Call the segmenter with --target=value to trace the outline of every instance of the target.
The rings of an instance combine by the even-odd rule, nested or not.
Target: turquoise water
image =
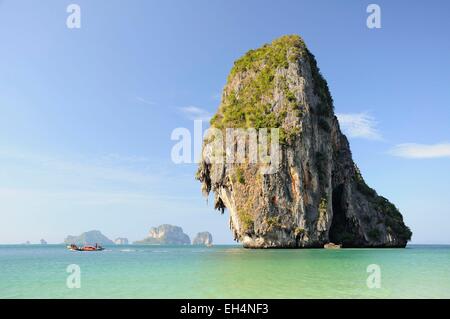
[[[152,246],[113,246],[102,252],[72,252],[59,245],[37,246],[12,246],[0,246],[0,298],[445,298],[450,298],[450,246],[412,246],[405,249],[353,249],[331,250],[316,249],[302,250],[248,250],[235,246],[216,246],[212,248]],[[69,289],[66,284],[67,275],[66,269],[69,264],[78,264],[81,270],[81,288]],[[369,289],[365,281],[369,275],[366,267],[371,264],[379,265],[381,273],[381,287]]]

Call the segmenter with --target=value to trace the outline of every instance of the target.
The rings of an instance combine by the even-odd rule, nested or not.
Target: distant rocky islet
[[[151,228],[147,237],[141,240],[133,242],[136,244],[154,244],[177,245],[190,245],[191,241],[188,235],[184,233],[182,227],[166,224],[164,224],[157,227],[153,227]]]
[[[181,227],[168,224],[163,224],[159,226],[150,228],[148,235],[144,239],[132,242],[133,244],[144,245],[191,245],[191,238],[185,233]],[[72,244],[79,245],[93,245],[97,244],[102,246],[109,245],[128,245],[129,241],[128,238],[122,237],[117,237],[116,239],[112,240],[107,237],[98,230],[91,230],[78,235],[70,235],[65,238],[64,243],[68,245]],[[205,231],[197,234],[192,242],[193,245],[202,245],[211,246],[213,241],[212,236],[209,232]],[[47,243],[43,240],[41,240],[41,244]]]
[[[123,237],[119,237],[115,239],[114,242],[115,244],[120,245],[128,245],[129,243],[128,239]]]
[[[194,245],[204,245],[208,246],[212,245],[213,241],[212,235],[209,232],[205,231],[203,232],[199,232],[193,240],[192,243]]]
[[[114,245],[114,242],[101,233],[99,230],[90,230],[92,231],[85,232],[80,235],[76,236],[68,235],[64,241],[65,244],[86,245],[92,245],[96,244],[103,245]]]

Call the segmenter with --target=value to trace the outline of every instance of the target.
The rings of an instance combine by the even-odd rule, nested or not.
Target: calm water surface
[[[353,249],[331,250],[316,249],[304,250],[248,250],[235,246],[216,246],[212,248],[194,247],[144,246],[112,246],[101,252],[73,252],[60,245],[35,246],[5,245],[0,247],[0,298],[445,298],[450,298],[450,246],[411,246],[405,249]],[[69,289],[66,284],[67,275],[66,269],[69,264],[78,264],[81,270],[81,289]],[[368,289],[366,282],[368,275],[367,266],[371,264],[378,264],[381,270],[381,289]]]

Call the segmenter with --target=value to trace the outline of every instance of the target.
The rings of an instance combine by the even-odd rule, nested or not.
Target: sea
[[[282,249],[250,250],[237,246],[217,245],[210,248],[193,246],[145,246],[141,245],[111,246],[100,252],[86,252],[70,251],[63,245],[0,245],[0,298],[234,298],[450,298],[450,246],[411,245],[404,249]]]

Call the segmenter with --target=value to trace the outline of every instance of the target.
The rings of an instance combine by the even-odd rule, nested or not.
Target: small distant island
[[[100,231],[96,230],[90,230],[92,231],[85,232],[78,236],[70,236],[72,235],[67,236],[65,240],[64,241],[65,244],[86,245],[91,245],[98,244],[103,246],[104,245],[114,245],[114,242],[101,233]]]
[[[114,242],[117,245],[128,245],[129,243],[128,239],[127,238],[119,237],[115,239]]]
[[[41,245],[47,245],[48,244],[46,240],[45,239],[41,239],[40,242]]]
[[[191,245],[191,238],[185,233],[181,227],[168,224],[163,224],[159,226],[150,228],[148,236],[141,240],[135,241],[132,244],[147,245]],[[102,246],[109,245],[130,245],[128,238],[122,237],[118,237],[113,240],[110,239],[104,235],[98,230],[91,230],[76,236],[72,235],[67,236],[64,241],[64,244],[69,245],[73,244],[78,246],[87,245],[93,245],[97,244]],[[200,245],[211,246],[213,242],[212,234],[207,231],[197,233],[192,242],[192,245]],[[43,245],[48,243],[42,238],[39,242]]]
[[[195,237],[193,240],[192,244],[195,245],[202,245],[211,246],[213,242],[213,240],[212,235],[207,231],[203,231],[205,232],[199,232]]]
[[[136,241],[135,240],[134,244],[148,244],[176,245],[189,245],[191,242],[189,236],[183,232],[183,230],[181,227],[167,224],[164,224],[157,227],[152,227],[149,232],[148,236],[142,240]]]

